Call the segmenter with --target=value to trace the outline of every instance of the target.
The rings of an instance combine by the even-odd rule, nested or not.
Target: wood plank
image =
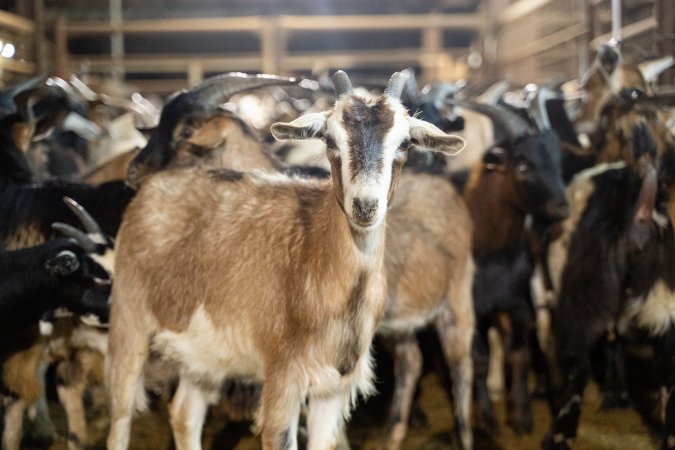
[[[120,29],[124,33],[144,34],[161,33],[209,32],[257,32],[262,29],[264,23],[262,18],[258,16],[247,17],[201,18],[169,19],[145,20],[128,20],[123,22]],[[80,35],[111,34],[115,29],[110,23],[97,21],[68,22],[66,29],[70,35]]]
[[[553,0],[521,0],[515,2],[504,9],[504,11],[500,14],[499,21],[503,24],[509,23],[534,12],[551,2]]]
[[[347,15],[313,16],[294,16],[288,15],[278,17],[281,28],[291,31],[354,30],[388,30],[423,29],[429,27],[445,29],[480,29],[483,25],[483,16],[479,14],[404,14],[400,15]]]
[[[30,20],[10,13],[0,9],[0,25],[5,26],[14,30],[24,33],[33,33],[35,28],[34,23]]]
[[[499,61],[502,63],[509,63],[531,57],[552,48],[583,36],[587,33],[585,24],[576,24],[574,25],[534,41],[529,42],[511,51],[503,51]]]
[[[21,74],[31,75],[36,72],[36,65],[31,62],[23,60],[0,57],[0,70],[5,70]]]
[[[657,27],[657,21],[655,17],[648,17],[650,18],[643,19],[625,26],[621,28],[621,32],[622,40],[625,41],[632,37],[652,30]],[[589,47],[595,49],[600,45],[608,42],[612,36],[611,32],[596,37],[589,43]]]
[[[127,56],[122,62],[125,72],[130,73],[186,73],[191,65],[198,64],[205,71],[213,72],[238,71],[261,71],[262,60],[259,55],[238,56],[234,57],[202,58],[197,57],[183,58],[166,57],[162,58],[138,58]],[[99,72],[109,71],[112,66],[111,60],[105,57],[91,58],[82,58],[73,55],[69,61],[71,70],[76,70],[84,61],[90,65],[92,71]]]
[[[415,15],[374,15],[322,16],[279,16],[278,22],[281,29],[292,31],[345,30],[387,30],[422,29],[428,27],[436,27],[444,29],[480,29],[483,23],[482,16],[478,14],[417,14]],[[121,27],[122,32],[141,34],[159,33],[218,32],[233,32],[242,31],[259,32],[265,28],[267,20],[259,16],[248,17],[167,19],[151,20],[129,20],[124,22]],[[71,35],[111,34],[115,29],[110,23],[98,21],[68,22],[67,32]]]

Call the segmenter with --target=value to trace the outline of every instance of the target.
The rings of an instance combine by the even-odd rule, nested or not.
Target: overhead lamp
[[[1,52],[0,50],[0,55],[6,58],[12,58],[15,54],[15,47],[12,43],[8,43],[3,46]]]

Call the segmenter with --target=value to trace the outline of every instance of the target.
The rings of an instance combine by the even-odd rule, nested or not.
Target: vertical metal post
[[[593,37],[593,28],[591,12],[592,11],[587,0],[579,0],[577,3],[580,11],[579,18],[582,22],[586,31],[587,32],[576,39],[576,49],[578,52],[578,63],[579,65],[578,76],[580,80],[589,68],[590,63],[589,46],[588,44]]]
[[[621,41],[622,15],[621,0],[612,0],[611,5],[612,29],[612,38],[618,45]]]
[[[123,14],[123,9],[122,0],[110,0],[110,20],[111,26],[114,30],[111,36],[111,77],[114,79],[120,80],[124,79],[125,74],[124,67],[124,42],[122,30]]]

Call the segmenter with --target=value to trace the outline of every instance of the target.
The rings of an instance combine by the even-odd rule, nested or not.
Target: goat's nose
[[[362,222],[370,222],[373,218],[377,210],[378,203],[378,199],[368,199],[370,198],[363,199],[358,197],[353,199],[353,207],[354,217],[357,221]]]
[[[569,203],[565,200],[563,200],[558,202],[549,204],[547,208],[547,213],[551,219],[556,220],[562,220],[568,217],[570,212]]]
[[[138,187],[138,169],[136,165],[132,164],[128,167],[126,179],[126,184],[131,187],[135,189]]]

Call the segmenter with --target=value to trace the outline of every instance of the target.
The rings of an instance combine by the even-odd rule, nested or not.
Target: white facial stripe
[[[344,192],[344,205],[348,215],[353,218],[352,206],[355,198],[366,200],[377,200],[377,210],[375,214],[376,219],[372,227],[379,225],[387,210],[387,198],[391,181],[393,160],[400,143],[409,136],[409,127],[407,111],[399,102],[385,97],[385,101],[394,114],[392,127],[385,135],[382,150],[383,173],[366,173],[360,174],[352,181],[350,172],[351,162],[351,153],[349,149],[349,137],[341,121],[345,107],[350,100],[346,99],[336,103],[334,114],[329,119],[327,125],[328,134],[332,137],[340,153],[342,159],[341,174]]]

